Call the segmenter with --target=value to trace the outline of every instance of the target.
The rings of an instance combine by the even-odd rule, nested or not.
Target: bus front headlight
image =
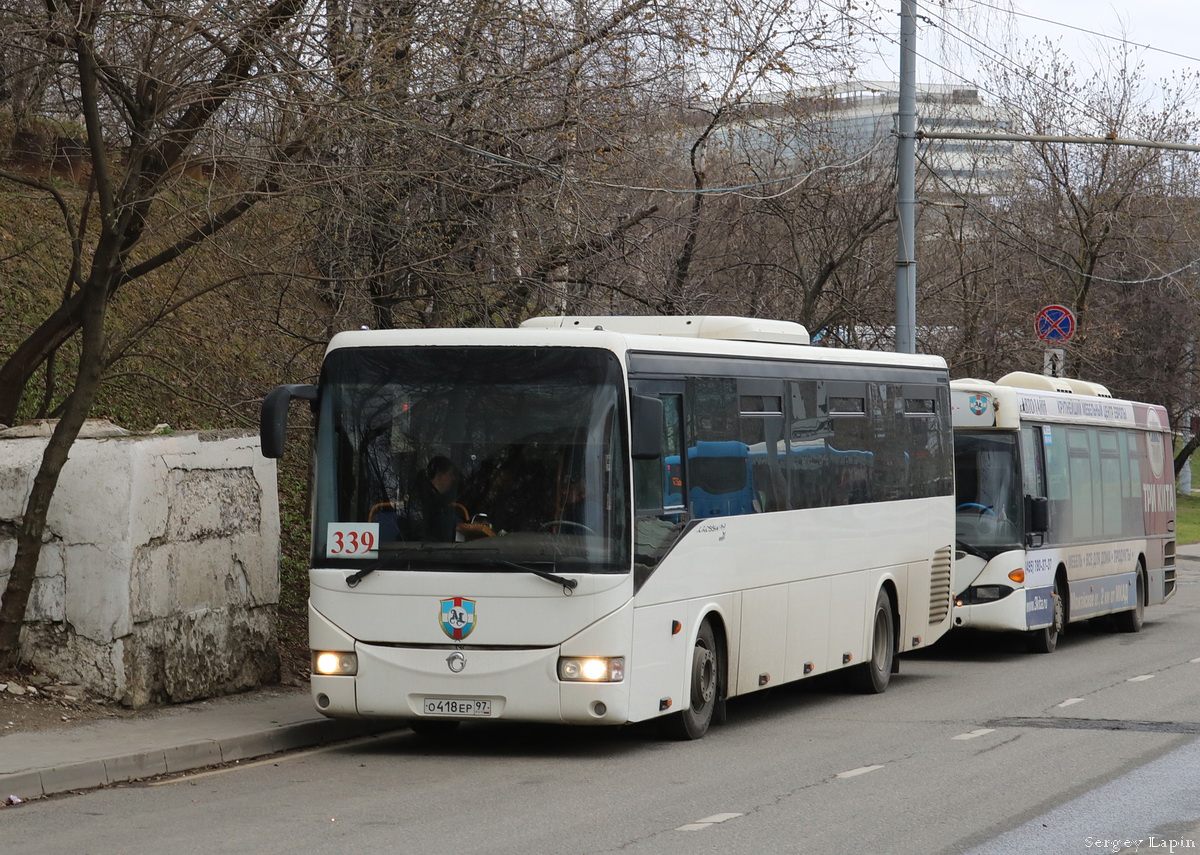
[[[558,673],[560,680],[572,682],[622,682],[624,677],[624,657],[561,657],[558,664]]]
[[[356,654],[349,652],[323,651],[313,651],[313,674],[329,676],[354,676],[357,672],[357,659]]]

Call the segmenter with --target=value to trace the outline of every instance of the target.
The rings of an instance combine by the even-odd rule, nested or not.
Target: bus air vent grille
[[[951,605],[951,589],[953,558],[953,550],[949,545],[937,550],[934,555],[931,568],[929,622],[931,626],[941,624],[949,614]]]

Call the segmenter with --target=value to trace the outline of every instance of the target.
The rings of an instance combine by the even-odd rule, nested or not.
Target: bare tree
[[[1155,87],[1153,100],[1140,67],[1119,49],[1106,58],[1104,73],[1084,77],[1051,45],[1037,45],[996,67],[990,89],[1012,111],[1016,130],[1048,139],[1013,145],[1013,181],[986,194],[953,194],[924,213],[928,252],[922,264],[924,318],[943,329],[947,352],[954,355],[956,373],[995,376],[1011,370],[1041,371],[1045,345],[1034,336],[1033,320],[1039,308],[1051,302],[1071,306],[1079,320],[1079,331],[1067,347],[1070,374],[1106,383],[1117,395],[1163,402],[1175,422],[1187,420],[1197,401],[1190,346],[1195,337],[1195,313],[1187,307],[1194,296],[1194,262],[1200,253],[1193,221],[1198,178],[1196,156],[1147,146],[1087,145],[1052,141],[1054,137],[1089,137],[1174,142],[1194,141],[1200,129],[1191,110],[1196,80],[1186,75]]]
[[[5,30],[5,55],[33,55],[53,68],[53,85],[44,88],[39,110],[51,115],[82,117],[89,176],[85,194],[72,194],[40,176],[16,172],[0,172],[0,178],[51,198],[59,211],[65,259],[60,302],[0,364],[0,421],[12,423],[34,376],[68,342],[76,342],[75,370],[18,528],[16,555],[0,607],[0,659],[13,661],[39,555],[49,504],[70,448],[92,408],[106,370],[125,343],[113,340],[111,311],[117,295],[142,279],[179,261],[232,227],[260,202],[283,190],[288,166],[317,128],[315,110],[324,93],[298,91],[311,86],[299,64],[307,49],[304,0],[278,0],[263,4],[252,0],[178,11],[120,0],[51,3],[24,9],[17,26]],[[203,157],[213,168],[225,159],[236,160],[241,177],[231,194],[196,193],[181,183],[186,165]],[[27,38],[30,32],[39,34],[41,48]]]

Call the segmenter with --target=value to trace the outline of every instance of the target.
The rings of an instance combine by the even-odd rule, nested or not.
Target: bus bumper
[[[496,648],[445,645],[421,646],[369,644],[356,641],[310,607],[310,642],[316,650],[353,651],[357,668],[354,674],[327,676],[313,674],[310,682],[315,707],[326,716],[352,718],[474,720],[504,719],[523,721],[581,724],[621,724],[630,721],[630,655],[626,644],[613,643],[613,638],[629,638],[630,628],[619,625],[613,633],[611,623],[631,620],[632,607],[622,608],[558,646],[534,648]],[[614,682],[570,681],[559,677],[559,659],[564,655],[581,658],[581,654],[622,657],[625,665],[624,679]]]
[[[961,604],[957,598],[953,610],[953,626],[963,628],[972,628],[990,631],[1022,631],[1039,628],[1050,625],[1053,615],[1051,588],[1014,589],[999,600]]]

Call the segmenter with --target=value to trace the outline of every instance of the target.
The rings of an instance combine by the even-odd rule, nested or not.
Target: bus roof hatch
[[[812,343],[804,325],[788,321],[728,316],[559,316],[528,319],[520,325],[526,328],[555,328],[592,330],[598,328],[623,334],[674,336],[719,340],[806,345]]]
[[[1075,379],[1049,377],[1028,372],[1012,372],[996,381],[997,385],[1046,391],[1111,398],[1111,392],[1102,384]]]

